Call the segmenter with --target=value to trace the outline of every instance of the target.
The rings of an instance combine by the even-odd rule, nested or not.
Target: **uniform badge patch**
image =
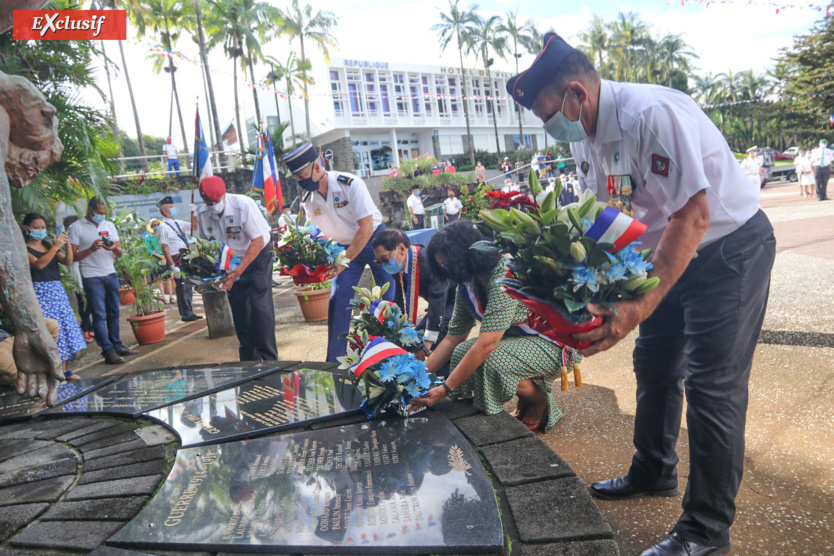
[[[334,203],[334,208],[339,209],[337,208],[342,208],[348,205],[349,203],[349,201],[345,200],[346,201],[338,202]],[[338,201],[338,199],[335,200]]]
[[[583,174],[587,175],[587,174],[589,170],[589,164],[587,161],[583,161],[580,167],[583,173]]]
[[[651,171],[656,174],[661,175],[665,177],[668,176],[669,170],[669,157],[663,157],[653,153],[651,163]]]
[[[322,213],[323,212],[319,209],[316,209],[314,212],[314,213],[316,216],[320,216]]]
[[[618,150],[614,152],[613,156],[613,160],[614,164],[619,164],[620,154]]]

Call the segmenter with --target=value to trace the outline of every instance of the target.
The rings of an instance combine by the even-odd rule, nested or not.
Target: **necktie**
[[[822,148],[821,151],[821,161],[820,166],[824,166],[825,164],[825,148]]]

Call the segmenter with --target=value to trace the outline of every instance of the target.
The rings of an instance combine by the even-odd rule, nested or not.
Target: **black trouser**
[[[228,296],[236,332],[239,342],[239,356],[241,361],[277,361],[277,348],[275,334],[275,315],[272,294],[272,272],[273,266],[271,245],[267,245],[245,270],[229,291]]]
[[[83,332],[94,332],[92,321],[92,311],[89,303],[84,296],[80,292],[76,292],[76,297],[78,305],[78,309],[80,320],[80,327]]]
[[[417,221],[417,223],[412,225],[414,226],[411,228],[415,230],[420,229],[424,229],[424,221],[425,217],[424,213],[419,215],[414,215],[414,219],[415,217]],[[412,222],[413,224],[413,219]]]
[[[191,286],[185,284],[183,278],[175,278],[175,288],[179,313],[182,319],[194,315],[192,305],[193,290]]]
[[[818,167],[814,167],[814,175],[816,186],[816,193],[818,200],[822,200],[827,199],[827,187],[831,172],[830,167]]]
[[[714,546],[729,543],[729,529],[735,517],[735,500],[743,473],[745,428],[748,399],[748,382],[753,356],[765,313],[775,249],[773,230],[765,214],[760,211],[741,228],[701,250],[650,317],[641,324],[633,356],[637,385],[637,404],[634,435],[635,453],[629,473],[630,480],[638,487],[672,488],[677,482],[675,447],[680,429],[684,389],[686,393],[690,460],[690,474],[683,502],[684,511],[674,529],[685,539]]]
[[[460,218],[461,213],[459,212],[454,214],[448,214],[448,212],[446,216],[447,218],[447,223],[450,223],[454,221],[459,220]]]

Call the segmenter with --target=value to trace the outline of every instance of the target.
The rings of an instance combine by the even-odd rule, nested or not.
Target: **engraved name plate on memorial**
[[[305,423],[315,422],[362,412],[359,408],[362,398],[353,388],[352,384],[343,382],[341,374],[309,369],[302,369],[297,371],[278,373],[231,388],[188,401],[149,411],[145,415],[159,420],[176,431],[183,447],[211,444],[256,436],[298,426]]]
[[[124,415],[135,417],[146,411],[198,397],[260,377],[295,364],[294,362],[266,362],[260,365],[244,366],[210,366],[177,368],[149,371],[129,377],[102,388],[80,399],[86,400],[83,405],[71,406],[60,406],[45,412],[49,414],[101,414]]]
[[[10,392],[0,396],[0,424],[30,418],[48,409],[45,398],[46,392],[46,387],[44,383],[41,388],[41,397],[32,397],[25,395],[20,395],[15,392]],[[84,378],[80,380],[61,383],[58,387],[58,404],[68,405],[69,408],[83,408],[86,404],[84,396],[95,389],[115,381],[117,376],[88,379]]]
[[[447,418],[431,415],[394,419],[293,434],[281,435],[180,450],[168,479],[142,512],[107,541],[108,545],[135,549],[336,554],[485,553],[502,551],[503,530],[491,482],[472,447]]]

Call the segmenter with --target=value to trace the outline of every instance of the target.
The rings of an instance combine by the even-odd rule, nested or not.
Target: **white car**
[[[793,157],[796,157],[799,151],[799,147],[794,146],[788,149],[781,154],[790,155]]]

